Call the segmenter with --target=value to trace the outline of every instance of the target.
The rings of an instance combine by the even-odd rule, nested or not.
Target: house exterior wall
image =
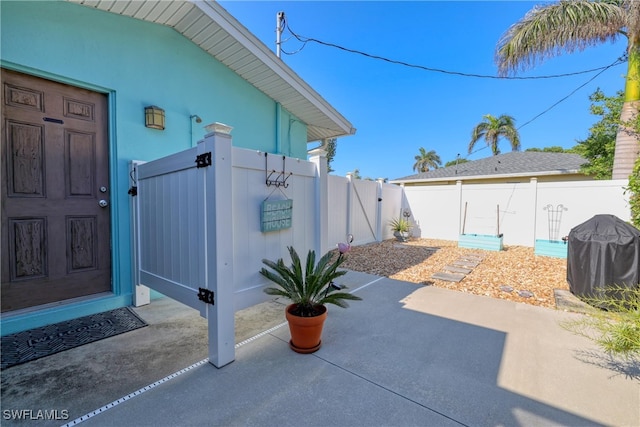
[[[44,310],[20,319],[23,324],[45,324],[129,304],[132,292],[130,201],[127,192],[132,183],[129,178],[129,161],[134,160],[152,160],[194,146],[204,135],[204,125],[217,121],[233,126],[233,140],[235,146],[306,159],[306,125],[274,101],[171,28],[118,15],[66,2],[44,1],[5,1],[0,3],[1,28],[0,65],[6,68],[109,94],[110,185],[114,297],[104,299],[97,303],[74,303],[73,314],[59,307]],[[144,106],[157,105],[166,111],[166,130],[160,131],[144,127]],[[203,119],[199,125],[189,117],[196,114]]]

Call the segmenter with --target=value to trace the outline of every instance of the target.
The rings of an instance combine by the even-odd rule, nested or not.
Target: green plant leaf
[[[330,252],[321,257],[316,264],[316,255],[313,249],[309,251],[304,262],[304,270],[299,256],[293,247],[288,247],[289,254],[291,259],[291,265],[287,266],[281,257],[276,262],[266,259],[261,260],[265,266],[258,272],[263,276],[275,284],[276,286],[265,288],[265,292],[270,295],[281,296],[300,306],[302,311],[306,313],[314,313],[313,307],[326,304],[333,304],[343,308],[348,306],[345,300],[361,300],[361,298],[344,291],[339,291],[330,286],[334,280],[346,274],[346,270],[337,270],[344,260],[342,253],[336,257]]]

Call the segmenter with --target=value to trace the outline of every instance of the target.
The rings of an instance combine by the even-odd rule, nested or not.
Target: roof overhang
[[[209,0],[198,1],[190,0],[67,0],[75,3],[105,11],[171,27],[222,63],[301,120],[307,125],[307,142],[355,134],[355,130],[348,121],[266,46],[216,2]]]
[[[395,180],[391,180],[388,182],[395,184],[418,184],[423,183],[434,184],[443,182],[460,181],[482,181],[499,179],[520,178],[536,178],[542,176],[557,176],[583,174],[578,170],[565,170],[561,171],[555,170],[553,171],[527,172],[519,173],[495,174],[484,175],[452,176],[433,178],[399,179]]]

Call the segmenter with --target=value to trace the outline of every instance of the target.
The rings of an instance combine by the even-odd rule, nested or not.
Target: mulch
[[[354,247],[347,255],[342,267],[348,269],[415,283],[429,285],[485,296],[545,307],[556,308],[554,289],[570,290],[566,279],[566,259],[534,255],[534,249],[529,247],[515,246],[505,246],[504,251],[489,251],[477,249],[459,248],[456,241],[428,239],[412,239],[406,243],[391,240]],[[457,260],[468,255],[481,255],[484,259],[458,282],[453,282],[435,279],[432,276]]]

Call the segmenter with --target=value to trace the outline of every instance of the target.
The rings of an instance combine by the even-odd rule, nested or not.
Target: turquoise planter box
[[[562,241],[546,240],[536,240],[534,254],[537,255],[553,257],[560,258],[567,258],[567,252],[568,244]]]
[[[503,249],[503,240],[502,236],[481,235],[475,234],[464,234],[459,236],[458,246],[465,248],[471,248],[489,250],[495,251],[499,251]]]

